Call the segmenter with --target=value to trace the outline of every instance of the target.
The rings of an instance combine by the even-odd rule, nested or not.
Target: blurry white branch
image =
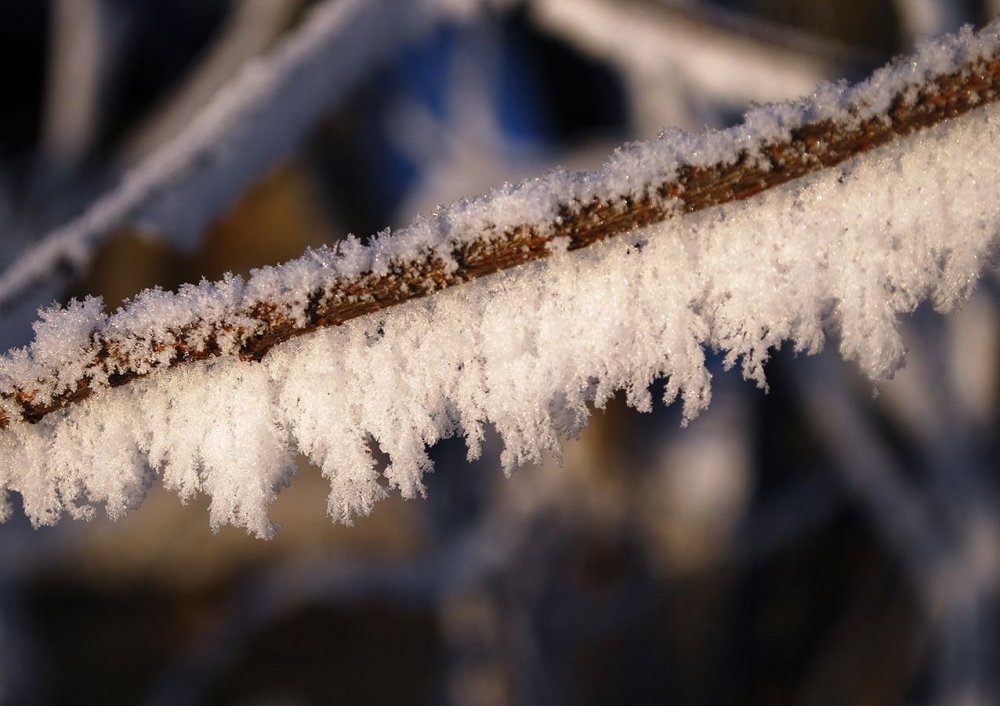
[[[846,47],[814,37],[809,37],[750,18],[719,10],[650,0],[530,0],[534,18],[543,27],[619,67],[629,84],[638,132],[648,135],[665,126],[700,130],[705,124],[720,128],[732,115],[741,113],[751,103],[778,102],[811,93],[821,80],[843,77],[867,62]]]
[[[104,0],[52,0],[51,40],[49,50],[41,149],[43,164],[41,178],[56,177],[75,167],[92,143],[98,126],[101,79],[104,71]]]
[[[910,39],[921,37],[934,36],[955,31],[965,22],[971,19],[961,3],[954,0],[894,0],[893,4],[900,19],[901,27],[906,37]]]
[[[410,39],[431,25],[437,5],[433,0],[330,0],[314,9],[305,22],[270,54],[245,66],[208,104],[186,128],[124,176],[119,186],[96,200],[84,213],[31,246],[0,277],[0,309],[37,283],[59,277],[59,272],[76,272],[87,263],[97,243],[126,221],[140,224],[183,245],[193,243],[206,224],[230,204],[248,182],[293,148],[305,130],[346,96],[359,79],[400,42]]]
[[[240,0],[235,5],[227,22],[205,56],[179,89],[170,97],[165,105],[153,112],[148,121],[130,140],[124,151],[124,161],[130,165],[137,163],[182,132],[186,127],[238,71],[242,65],[268,48],[291,19],[293,10],[301,4],[300,0]]]
[[[797,361],[793,371],[810,417],[820,430],[828,435],[835,470],[844,484],[854,493],[889,554],[901,564],[920,599],[936,665],[933,703],[993,704],[995,695],[989,672],[993,644],[987,632],[978,626],[995,612],[998,577],[995,556],[996,498],[968,458],[942,458],[938,451],[942,440],[932,429],[910,428],[917,447],[925,453],[926,474],[903,467],[866,417],[859,396],[851,394],[849,381],[844,378],[844,369],[830,356],[819,356],[811,361]],[[923,378],[921,390],[932,390],[934,383]],[[941,423],[945,419],[938,413],[934,421]]]

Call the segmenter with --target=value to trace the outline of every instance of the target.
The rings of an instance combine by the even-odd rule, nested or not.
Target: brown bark
[[[170,333],[162,342],[150,342],[150,350],[172,349],[169,362],[153,367],[168,367],[221,355],[220,337],[235,335],[240,343],[240,358],[260,360],[274,345],[320,328],[338,325],[349,320],[451,286],[548,256],[553,239],[568,238],[571,251],[675,216],[754,196],[761,191],[831,166],[913,132],[945,121],[996,100],[1000,93],[1000,56],[973,63],[896,97],[888,114],[848,126],[828,120],[805,125],[793,131],[789,140],[765,145],[766,164],[746,153],[737,154],[735,160],[702,167],[683,167],[676,178],[665,183],[647,185],[645,198],[623,196],[590,202],[566,201],[554,222],[526,223],[501,231],[489,227],[476,239],[452,253],[459,267],[449,269],[436,255],[392,265],[388,274],[367,273],[347,281],[336,281],[310,294],[305,325],[298,324],[281,306],[264,303],[236,313],[233,321],[216,324],[204,339],[204,322],[193,321]],[[151,361],[134,358],[111,333],[95,332],[88,352],[93,370],[108,376],[112,387],[133,381]],[[47,403],[39,402],[35,392],[17,388],[0,390],[0,396],[18,406],[20,421],[37,422],[49,413],[89,396],[94,391],[87,376]],[[0,430],[17,421],[0,411]],[[199,328],[198,347],[187,342],[188,336]]]

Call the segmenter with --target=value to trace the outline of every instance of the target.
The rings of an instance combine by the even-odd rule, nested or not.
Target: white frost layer
[[[968,295],[1000,234],[1000,163],[994,153],[1000,138],[1000,107],[993,106],[877,150],[859,159],[740,202],[663,223],[639,233],[465,285],[278,346],[259,364],[224,359],[179,368],[95,396],[36,425],[19,424],[0,434],[0,487],[21,493],[26,512],[35,523],[52,523],[64,512],[86,517],[99,502],[115,517],[139,500],[154,474],[185,498],[200,491],[212,495],[211,524],[234,523],[262,537],[272,533],[266,509],[290,474],[296,449],[320,465],[331,484],[328,511],[338,521],[369,510],[385,492],[368,449],[371,438],[392,458],[384,479],[409,498],[422,492],[421,477],[430,467],[425,447],[444,437],[462,433],[475,457],[486,425],[494,424],[506,444],[502,460],[507,469],[532,460],[586,423],[590,400],[600,406],[619,388],[638,409],[650,408],[649,383],[667,377],[667,402],[680,398],[689,419],[710,401],[710,376],[705,367],[705,348],[724,349],[729,363],[742,363],[745,375],[763,385],[763,364],[772,348],[788,340],[800,351],[814,352],[823,345],[825,331],[836,330],[841,351],[877,379],[898,367],[903,352],[895,319],[926,299],[946,311]]]

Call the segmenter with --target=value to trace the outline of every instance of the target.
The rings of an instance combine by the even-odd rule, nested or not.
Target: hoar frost
[[[0,488],[21,494],[26,514],[38,525],[53,522],[63,513],[88,518],[99,503],[115,518],[140,500],[154,474],[185,499],[201,491],[211,495],[211,525],[236,524],[261,537],[274,532],[266,510],[293,472],[295,451],[317,463],[332,486],[327,509],[336,521],[367,513],[386,491],[380,475],[407,498],[422,493],[422,475],[431,467],[426,448],[444,437],[462,435],[475,458],[489,424],[503,439],[504,469],[536,461],[586,424],[590,404],[601,406],[620,389],[639,410],[651,409],[651,382],[666,378],[666,403],[680,400],[687,421],[709,404],[711,391],[704,351],[719,350],[750,379],[764,385],[763,367],[771,351],[788,340],[798,352],[817,352],[833,331],[842,353],[875,379],[889,375],[901,362],[903,351],[895,319],[927,299],[944,312],[957,305],[972,289],[1000,234],[999,167],[994,148],[1000,141],[1000,108],[992,105],[754,197],[678,218],[570,254],[554,246],[552,257],[280,344],[258,363],[225,358],[177,367],[93,396],[34,425],[17,423],[0,433]],[[416,224],[410,242],[385,239],[372,251],[352,242],[336,264],[317,256],[260,272],[248,283],[234,280],[172,296],[151,295],[114,325],[130,329],[181,316],[187,306],[224,313],[253,292],[299,298],[323,269],[363,271],[419,245],[441,245]],[[0,373],[24,376],[70,359],[101,314],[88,302],[40,321],[35,349],[7,354]],[[493,202],[459,205],[457,217],[516,223],[553,209],[553,185],[542,180],[499,194]],[[616,175],[626,181],[628,162],[641,174],[649,170],[656,149],[618,154]],[[380,472],[369,450],[373,440],[390,458]],[[775,110],[764,132],[785,131],[782,109]],[[828,91],[810,109],[823,114],[821,100],[840,101]],[[598,186],[575,182],[585,193]]]

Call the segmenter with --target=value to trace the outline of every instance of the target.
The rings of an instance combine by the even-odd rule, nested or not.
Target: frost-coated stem
[[[573,250],[684,214],[743,199],[783,183],[838,164],[874,148],[995,101],[1000,93],[1000,57],[996,24],[975,37],[968,32],[952,46],[942,44],[911,61],[895,63],[858,87],[824,86],[807,102],[757,110],[739,127],[706,137],[670,134],[650,144],[626,146],[596,173],[568,175],[558,172],[437,213],[397,235],[384,235],[365,248],[352,239],[332,250],[316,251],[285,265],[256,272],[246,284],[238,278],[183,289],[176,296],[154,290],[109,318],[95,311],[94,300],[48,316],[75,316],[90,329],[73,333],[84,344],[74,347],[68,366],[38,365],[29,349],[9,353],[0,374],[0,429],[19,421],[36,422],[52,412],[91,395],[97,388],[119,386],[163,368],[224,355],[258,361],[276,344],[461,283],[545,257],[556,251]],[[169,321],[148,321],[151,301],[168,300],[172,308]],[[548,205],[538,213],[516,213],[520,202]],[[662,157],[665,165],[649,164]]]
[[[32,345],[0,355],[0,491],[18,493],[33,524],[51,524],[64,514],[90,518],[99,504],[115,519],[139,502],[155,476],[184,499],[207,493],[211,526],[236,524],[263,538],[274,535],[267,508],[294,473],[296,452],[315,462],[332,485],[326,509],[339,522],[368,512],[391,488],[410,498],[424,492],[423,476],[433,465],[426,449],[447,437],[464,436],[470,459],[481,455],[487,428],[497,430],[504,470],[540,460],[621,390],[636,409],[652,409],[651,384],[662,378],[664,403],[682,402],[683,420],[692,420],[712,399],[706,350],[724,352],[724,362],[763,386],[765,361],[782,345],[814,354],[833,336],[841,353],[874,379],[884,379],[901,366],[904,350],[897,319],[926,301],[946,313],[967,297],[1000,241],[999,165],[994,150],[1000,142],[1000,28],[1000,23],[929,42],[856,86],[826,84],[799,102],[755,108],[736,128],[699,134],[672,132],[650,142],[625,145],[592,173],[554,172],[437,210],[395,233],[381,233],[366,245],[353,237],[251,276],[145,292],[110,316],[98,298],[41,311]],[[373,439],[390,460],[382,469],[372,453]]]

